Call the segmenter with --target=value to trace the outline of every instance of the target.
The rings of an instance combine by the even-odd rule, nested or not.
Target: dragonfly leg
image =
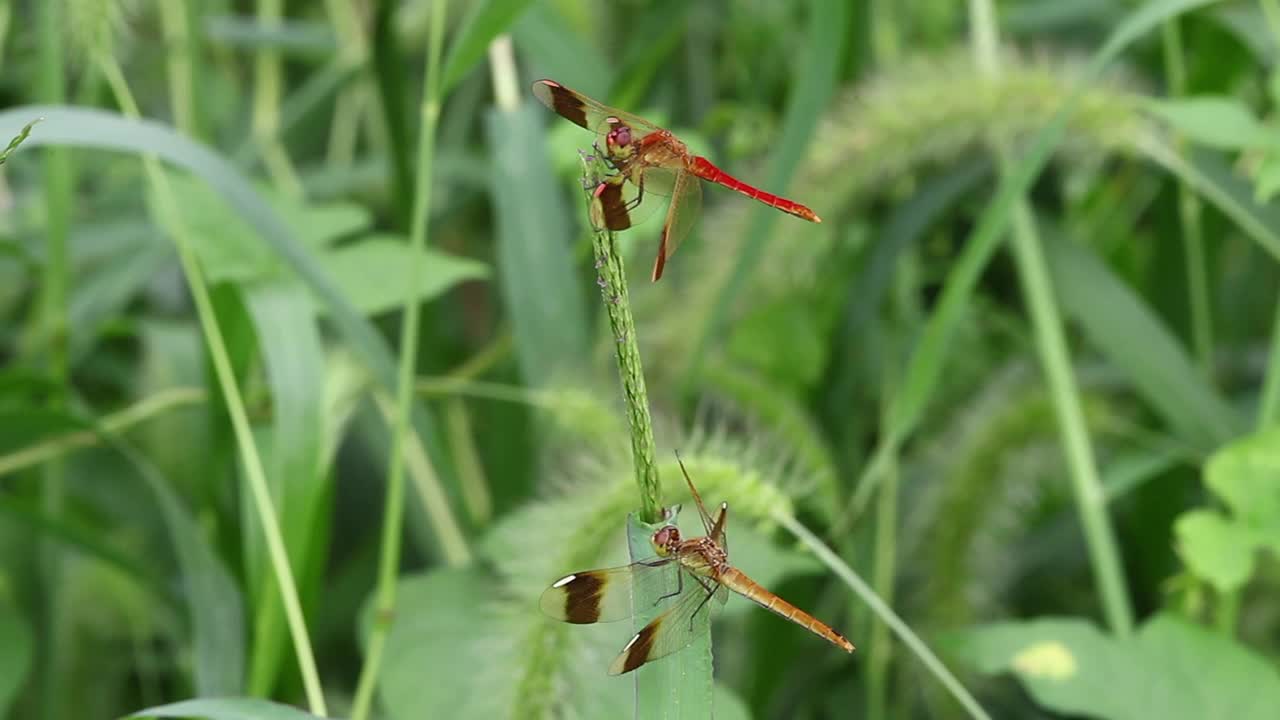
[[[693,622],[699,612],[715,594],[715,588],[708,586],[708,583],[701,578],[696,578],[706,592],[706,595],[690,617],[690,631],[693,631]]]
[[[677,596],[683,592],[683,582],[684,572],[677,571],[677,588],[674,592],[662,595],[654,602],[654,606],[656,606],[663,601],[669,598]]]
[[[626,204],[626,210],[631,211],[638,207],[642,201],[644,196],[644,176],[642,173],[639,180],[636,184],[638,190],[636,197],[627,203]]]

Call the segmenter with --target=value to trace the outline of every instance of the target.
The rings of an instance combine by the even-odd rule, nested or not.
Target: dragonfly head
[[[666,557],[674,553],[681,540],[679,530],[674,526],[665,526],[653,534],[652,542],[659,556]]]
[[[607,121],[611,129],[605,136],[607,150],[610,157],[614,159],[629,159],[635,152],[634,139],[631,127],[616,117],[611,117]]]

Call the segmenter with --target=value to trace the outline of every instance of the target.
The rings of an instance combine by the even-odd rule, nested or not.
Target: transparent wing
[[[652,217],[664,203],[664,199],[670,196],[675,182],[676,171],[664,168],[646,168],[641,178],[641,185],[637,185],[622,174],[611,175],[599,184],[593,192],[591,219],[595,227],[616,231],[624,230],[635,226]]]
[[[656,282],[661,278],[666,263],[689,233],[700,213],[701,205],[701,185],[699,179],[686,171],[677,171],[668,212],[652,274],[652,280]],[[701,510],[704,516],[706,510]]]
[[[632,607],[632,598],[635,593],[653,595],[665,592],[666,588],[677,586],[678,565],[671,559],[656,558],[650,561],[643,561],[624,566],[580,572],[568,575],[558,580],[541,595],[540,602],[541,611],[550,617],[574,624],[587,624],[599,622],[611,622],[631,617],[634,613]]]
[[[611,119],[620,120],[631,127],[639,138],[662,129],[641,118],[607,106],[549,79],[543,79],[535,82],[532,87],[533,95],[550,109],[565,118],[586,129],[605,135],[616,125]]]
[[[696,505],[706,535],[716,541],[717,527],[722,531],[718,534],[723,534],[723,524],[726,517],[727,505],[722,504],[721,511],[717,519],[713,522],[706,510],[705,506],[684,465],[677,450],[676,455],[679,466],[689,488]],[[698,181],[690,179],[694,184]]]
[[[686,574],[685,579],[686,591],[675,605],[657,617],[633,636],[610,666],[609,672],[612,676],[632,671],[647,663],[680,650],[689,645],[697,636],[695,619],[699,613],[710,613],[713,608],[723,604],[723,597],[727,597],[727,590],[713,580]],[[712,596],[720,602],[711,603]]]

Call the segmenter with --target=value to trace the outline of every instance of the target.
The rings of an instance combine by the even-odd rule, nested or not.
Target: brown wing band
[[[601,579],[589,574],[580,574],[565,586],[565,621],[576,624],[588,624],[595,623],[600,617],[600,598],[605,582]]]

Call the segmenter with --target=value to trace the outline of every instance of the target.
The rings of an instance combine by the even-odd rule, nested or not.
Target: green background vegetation
[[[454,0],[9,0],[0,5],[0,145],[0,289],[0,713],[49,720],[147,714],[223,718],[699,718],[885,718],[1274,718],[1280,703],[1280,272],[1280,69],[1280,1],[836,0]],[[636,479],[658,473],[664,505],[690,502],[674,461],[678,449],[708,503],[729,502],[734,565],[841,630],[859,647],[851,656],[735,597],[713,625],[714,681],[705,641],[632,679],[604,675],[633,628],[558,624],[537,612],[538,594],[563,573],[626,562],[627,515],[643,505]],[[666,126],[739,177],[812,206],[825,221],[813,226],[710,186],[701,221],[658,285],[646,280],[660,224],[656,219],[615,239],[627,264],[634,332],[617,332],[598,282],[577,154],[594,138],[535,103],[527,87],[546,76]],[[636,463],[615,355],[634,341],[643,362],[657,461]]]

